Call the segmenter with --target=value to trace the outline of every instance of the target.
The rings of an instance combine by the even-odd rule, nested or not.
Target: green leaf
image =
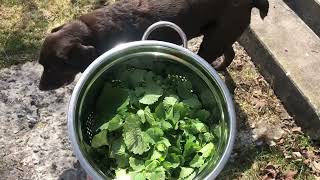
[[[178,155],[174,153],[169,153],[167,156],[166,160],[171,163],[173,164],[177,163],[179,164],[183,164],[184,162],[184,158],[180,155]]]
[[[193,109],[198,109],[202,107],[202,105],[200,101],[197,99],[199,98],[193,97],[190,98],[183,101],[183,103],[187,105]]]
[[[155,125],[156,123],[155,119],[152,113],[151,112],[150,108],[147,106],[144,111],[145,117],[147,122],[151,125]]]
[[[153,145],[156,143],[154,140],[148,133],[144,132],[143,131],[143,135],[144,141]]]
[[[130,99],[128,96],[127,98],[123,104],[118,108],[117,107],[117,112],[121,114],[127,111],[128,110],[128,106],[130,101]]]
[[[141,131],[140,126],[140,121],[138,116],[136,115],[131,114],[127,119],[124,126],[123,133],[124,141],[128,150],[135,154],[139,154],[140,155],[149,150],[150,149],[150,145],[148,144],[153,143],[153,141],[151,137],[147,134]]]
[[[181,143],[182,136],[179,134],[177,137],[176,141],[176,145],[179,150],[182,150]]]
[[[143,97],[139,99],[139,102],[146,105],[150,105],[153,104],[158,101],[159,98],[163,95],[163,91],[161,87],[155,84],[150,84],[152,85],[147,85],[146,90],[146,92]]]
[[[96,105],[96,112],[97,116],[96,118],[97,120],[95,130],[99,127],[104,123],[106,119],[111,119],[117,111],[118,107],[120,107],[126,102],[128,95],[128,91],[125,89],[120,88],[116,88],[112,87],[109,83],[104,86],[104,87],[101,92],[97,102]]]
[[[211,133],[207,132],[206,133],[199,135],[202,136],[203,140],[208,143],[209,142],[213,141],[214,139],[214,137]]]
[[[150,128],[146,131],[147,135],[148,133],[150,137],[155,140],[159,140],[161,136],[162,137],[164,134],[164,132],[159,128],[157,127],[153,127],[155,128]]]
[[[166,97],[165,97],[163,102],[165,107],[170,107],[175,105],[178,101],[178,97],[176,96],[170,95],[172,96]]]
[[[207,126],[203,123],[199,122],[194,122],[191,124],[192,130],[196,133],[203,133],[208,131],[208,130]]]
[[[102,131],[94,136],[92,140],[91,145],[94,148],[98,148],[105,145],[108,145],[107,132],[107,130],[102,130]]]
[[[140,171],[144,169],[145,169],[144,162],[144,161],[136,159],[137,158],[130,157],[129,160],[130,167],[135,171]]]
[[[206,158],[210,156],[213,152],[215,148],[215,147],[213,143],[209,143],[203,147],[199,152],[201,152],[203,157],[207,157]]]
[[[165,169],[162,167],[157,167],[159,168],[155,169],[155,171],[151,173],[149,178],[147,179],[154,180],[165,180],[166,178],[165,173]]]
[[[194,119],[186,118],[185,124],[182,124],[180,121],[180,128],[189,134],[191,134],[195,135],[201,133],[208,132],[208,128],[205,124],[200,121],[196,119]]]
[[[206,161],[199,169],[198,172],[202,172],[202,170],[204,170],[207,166],[209,162],[210,161]]]
[[[138,129],[140,129],[141,122],[139,118],[136,114],[129,114],[128,113],[127,118],[124,124],[124,131],[128,131]]]
[[[127,154],[118,154],[120,155],[116,155],[115,157],[117,165],[119,168],[125,168],[129,166],[129,157],[131,157]]]
[[[179,174],[179,179],[184,179],[191,175],[194,171],[194,169],[192,168],[185,167],[181,167],[180,176]]]
[[[145,92],[145,88],[141,87],[136,87],[134,91],[136,96],[138,97],[142,96]]]
[[[126,132],[124,134],[124,141],[128,150],[135,154],[137,154],[141,155],[149,150],[150,150],[150,139],[146,139],[148,138],[145,133],[144,133],[139,129],[134,130],[136,131],[132,131]]]
[[[139,107],[139,101],[137,97],[133,91],[129,91],[129,103],[131,107]]]
[[[210,116],[210,112],[206,110],[202,109],[198,111],[197,110],[196,116],[195,114],[196,118],[197,118],[201,121],[206,121]]]
[[[161,163],[157,160],[153,160],[151,161],[146,161],[146,169],[145,167],[146,171],[152,171],[156,169],[160,164]]]
[[[165,131],[172,129],[174,127],[168,122],[163,120],[163,122],[162,120],[160,124],[161,128],[162,129]]]
[[[183,180],[192,180],[196,177],[197,173],[197,172],[194,171],[193,173]]]
[[[164,164],[162,164],[164,168],[168,170],[177,168],[180,164],[181,163],[174,163],[166,161],[164,162],[162,163]]]
[[[162,120],[166,119],[166,114],[165,109],[163,103],[161,103],[156,107],[155,112],[155,114],[157,118],[157,119]]]
[[[154,150],[152,156],[151,155],[150,160],[159,160],[160,162],[164,160],[164,154],[156,150]]]
[[[179,96],[185,99],[190,98],[192,95],[191,91],[192,87],[191,83],[188,81],[184,82],[179,82],[177,86],[177,91]]]
[[[179,119],[183,119],[186,115],[188,111],[190,111],[189,107],[184,104],[185,103],[179,102],[181,103],[176,103],[174,106],[173,110],[174,112],[174,117]]]
[[[189,136],[184,146],[184,150],[183,155],[184,157],[188,157],[199,149],[199,144],[197,144],[194,136],[189,135]]]
[[[129,173],[131,178],[128,179],[132,180],[130,179],[135,180],[146,180],[145,174],[140,172],[131,172],[133,173]]]
[[[127,174],[126,172],[126,169],[122,169],[120,168],[115,170],[116,179],[121,180],[119,179],[124,179],[129,176]]]
[[[137,111],[137,115],[139,116],[142,123],[145,123],[146,120],[144,110],[139,109],[141,110]]]
[[[162,137],[160,141],[157,142],[156,146],[157,150],[162,152],[167,150],[171,145],[171,144],[167,138]]]
[[[180,116],[180,114],[178,113],[174,114],[174,109],[175,108],[171,107],[167,109],[165,113],[166,119],[170,121],[171,121],[171,123],[175,126],[179,120]]]
[[[109,132],[115,131],[116,130],[120,128],[120,126],[121,128],[123,124],[123,120],[120,115],[116,115],[116,116],[111,119],[111,120],[100,127],[101,130],[107,130],[105,129],[109,130]]]
[[[111,145],[110,156],[111,158],[115,158],[117,154],[118,155],[121,155],[126,153],[126,147],[125,145],[122,137],[121,137],[117,139],[114,140],[114,142],[113,140]]]
[[[158,101],[158,99],[163,95],[159,94],[146,94],[141,98],[140,97],[139,102],[146,105],[151,105]]]
[[[189,167],[198,168],[200,167],[204,164],[205,160],[203,156],[199,156],[197,153],[189,164],[191,166]]]

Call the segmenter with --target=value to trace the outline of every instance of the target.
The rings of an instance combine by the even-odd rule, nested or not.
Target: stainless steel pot
[[[197,55],[187,49],[187,38],[183,31],[176,25],[172,23],[163,21],[154,24],[148,28],[143,37],[142,41],[132,42],[120,45],[108,51],[95,60],[83,73],[74,90],[69,104],[68,117],[68,131],[73,149],[82,166],[93,179],[106,179],[110,178],[109,173],[103,173],[100,169],[89,156],[90,150],[89,145],[93,136],[94,116],[94,108],[97,96],[102,88],[110,72],[117,72],[117,68],[127,64],[158,71],[165,69],[173,73],[182,72],[191,82],[194,88],[198,93],[206,109],[210,110],[213,115],[211,119],[213,123],[219,123],[221,127],[219,145],[217,149],[219,156],[213,158],[208,165],[195,179],[213,179],[217,177],[227,162],[233,147],[235,137],[236,125],[235,113],[232,99],[226,86],[217,73],[207,62]],[[170,43],[159,41],[146,40],[151,32],[156,28],[165,26],[173,28],[178,32],[183,41],[183,47]]]

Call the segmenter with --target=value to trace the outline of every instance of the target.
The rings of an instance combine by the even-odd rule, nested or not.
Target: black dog
[[[99,55],[110,49],[120,42],[126,42],[140,40],[147,27],[156,22],[161,20],[173,22],[181,27],[185,32],[189,39],[201,35],[205,35],[198,54],[210,63],[222,55],[225,57],[222,63],[213,62],[213,67],[218,70],[223,70],[231,63],[234,57],[234,53],[232,45],[250,24],[251,9],[256,6],[260,11],[261,18],[263,18],[268,14],[269,4],[267,0],[158,0],[121,0],[110,6],[94,10],[90,13],[82,16],[78,19],[65,24],[52,30],[52,33],[47,36],[45,40],[40,54],[39,63],[43,65],[44,69],[41,79],[39,88],[42,90],[49,90],[58,88],[73,81],[76,74],[85,70],[86,67]],[[156,31],[151,38],[176,43],[180,43],[177,34],[171,30],[164,30]]]

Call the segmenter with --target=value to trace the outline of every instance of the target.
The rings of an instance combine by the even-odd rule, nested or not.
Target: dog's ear
[[[52,33],[56,32],[63,28],[65,25],[65,24],[62,25],[52,29],[51,32]]]
[[[94,60],[97,56],[97,53],[95,47],[91,46],[82,45],[81,43],[76,43],[69,51],[67,63],[71,64],[80,68],[83,69],[90,65]]]

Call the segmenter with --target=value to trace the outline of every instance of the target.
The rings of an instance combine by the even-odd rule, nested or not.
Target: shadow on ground
[[[87,175],[83,168],[80,165],[79,161],[77,161],[74,165],[74,167],[72,168],[67,169],[63,171],[63,173],[59,176],[58,180],[85,180],[87,179]]]
[[[240,177],[242,173],[250,169],[254,161],[257,154],[256,150],[252,151],[253,143],[254,142],[253,137],[253,133],[247,120],[248,119],[247,115],[244,110],[242,110],[240,105],[234,101],[235,105],[237,125],[237,132],[235,145],[230,159],[226,166],[217,179],[224,179],[228,178],[232,179],[234,178],[236,179]],[[221,74],[225,77],[225,82],[232,96],[234,96],[234,92],[236,87],[236,84],[228,72]]]

